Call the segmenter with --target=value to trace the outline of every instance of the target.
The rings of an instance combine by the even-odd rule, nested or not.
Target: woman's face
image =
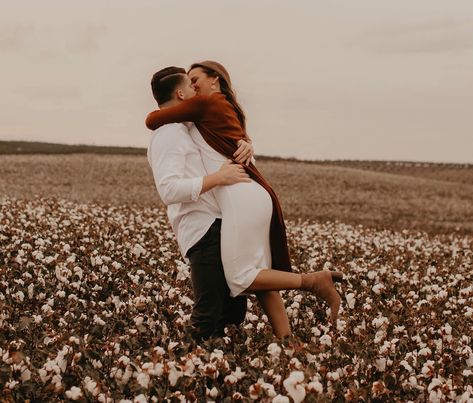
[[[188,75],[192,83],[194,89],[197,95],[208,95],[212,93],[218,91],[215,89],[210,88],[214,83],[218,89],[218,77],[209,77],[199,66],[189,71]]]

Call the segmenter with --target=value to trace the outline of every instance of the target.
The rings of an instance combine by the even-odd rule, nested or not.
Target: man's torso
[[[152,168],[156,184],[158,188],[159,177],[164,174],[166,167],[160,168],[155,172],[153,166],[159,158],[170,152],[184,157],[181,164],[172,168],[181,170],[182,178],[192,178],[205,177],[207,173],[204,167],[199,149],[190,136],[187,128],[182,122],[163,126],[155,131],[151,137],[148,148],[148,160]],[[185,255],[188,249],[194,245],[206,232],[216,218],[221,218],[220,210],[212,191],[202,194],[194,201],[172,204],[167,205],[167,212],[169,220],[174,231],[182,254]],[[170,164],[174,163],[174,159],[169,159]]]

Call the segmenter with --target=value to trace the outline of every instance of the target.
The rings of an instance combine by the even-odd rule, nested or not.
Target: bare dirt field
[[[473,233],[473,165],[422,164],[369,162],[312,163],[274,159],[262,159],[256,164],[273,186],[280,198],[286,219],[299,219],[314,222],[337,221],[349,224],[359,224],[377,228],[400,229],[420,229],[431,233],[456,231]],[[156,206],[161,204],[152,177],[145,155],[133,155],[63,154],[53,155],[2,155],[0,159],[0,195],[29,200],[36,196],[64,198],[73,201],[118,205]]]

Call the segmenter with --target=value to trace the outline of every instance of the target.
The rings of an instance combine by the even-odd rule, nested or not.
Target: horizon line
[[[93,149],[108,150],[111,151],[103,154],[132,155],[146,154],[147,147],[107,145],[58,143],[50,142],[19,140],[0,140],[0,155],[42,154],[61,154],[61,152],[52,150],[48,151],[32,150],[22,150],[20,145],[30,145],[35,144],[40,146],[65,147],[71,149],[62,154],[86,153],[86,150],[70,150],[76,148],[91,148],[90,152],[94,154]],[[287,157],[274,155],[256,154],[257,158],[283,160],[306,163],[319,162],[329,163],[344,162],[368,162],[379,163],[437,165],[456,165],[473,167],[473,162],[447,162],[411,160],[389,159],[344,159],[340,158],[336,159],[309,159],[292,156]],[[2,144],[8,144],[14,147],[16,146],[16,150],[3,150]],[[120,149],[121,151],[129,150],[133,152],[119,153]]]

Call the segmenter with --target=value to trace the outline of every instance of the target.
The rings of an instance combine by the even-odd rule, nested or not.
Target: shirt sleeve
[[[156,110],[148,114],[145,122],[147,127],[152,130],[154,130],[166,124],[184,122],[198,122],[202,120],[204,113],[209,101],[209,96],[195,96],[185,100],[178,104],[178,105],[159,110]]]
[[[149,153],[149,162],[151,166],[155,183],[159,194],[164,204],[167,205],[179,203],[192,202],[198,200],[203,186],[203,177],[187,178],[184,177],[186,157],[187,152],[186,145],[190,139],[184,138],[181,141],[180,137],[189,135],[184,127],[177,127],[174,125],[161,130],[151,141]]]

